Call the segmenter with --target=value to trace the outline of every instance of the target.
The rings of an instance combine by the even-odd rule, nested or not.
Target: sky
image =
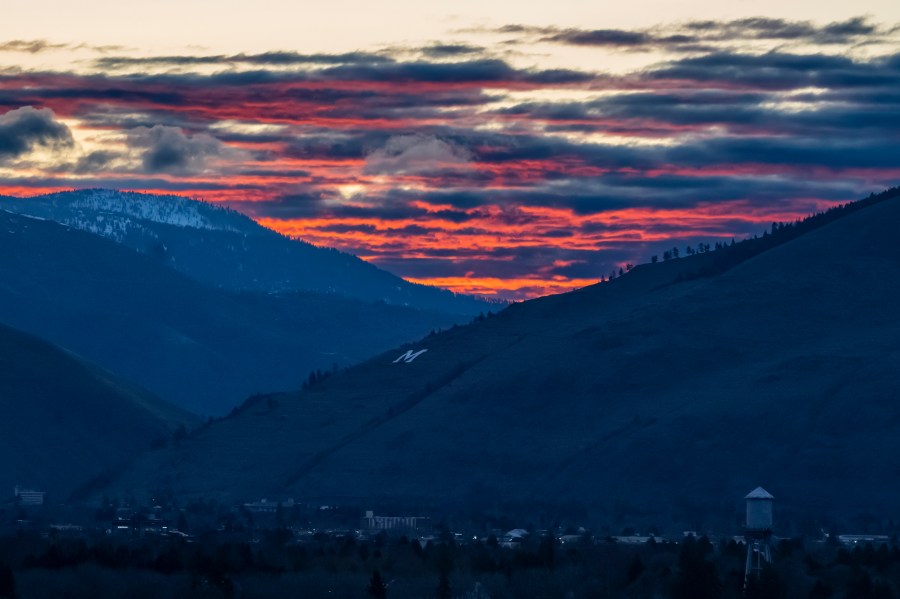
[[[350,252],[408,279],[487,296],[521,299],[578,288],[671,248],[749,237],[765,229],[897,184],[900,176],[900,2],[637,0],[629,2],[346,1],[329,2],[196,0],[45,2],[6,1],[0,28],[0,194],[27,196],[61,189],[99,187],[174,193],[226,204],[287,235]]]

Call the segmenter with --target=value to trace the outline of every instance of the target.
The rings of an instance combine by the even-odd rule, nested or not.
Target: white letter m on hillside
[[[392,362],[397,363],[402,361],[404,363],[411,363],[415,358],[429,350],[426,349],[422,349],[415,352],[412,350],[407,351]]]

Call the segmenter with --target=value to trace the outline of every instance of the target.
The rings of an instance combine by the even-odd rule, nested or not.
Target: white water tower
[[[747,554],[745,572],[745,589],[751,577],[758,577],[765,563],[771,563],[769,540],[772,535],[773,521],[773,509],[774,497],[762,487],[758,487],[745,496],[746,507],[745,537],[747,545]]]
[[[746,504],[746,523],[745,528],[747,533],[757,536],[766,532],[771,533],[773,521],[773,507],[774,497],[761,487],[758,487],[745,496]]]

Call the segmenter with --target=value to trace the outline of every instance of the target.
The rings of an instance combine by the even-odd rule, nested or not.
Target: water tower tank
[[[761,487],[758,487],[746,495],[746,529],[750,532],[754,532],[771,531],[773,523],[773,505],[774,497]]]

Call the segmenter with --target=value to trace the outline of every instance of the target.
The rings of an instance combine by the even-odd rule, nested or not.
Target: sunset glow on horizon
[[[274,31],[270,47],[252,35],[226,43],[210,39],[196,47],[177,24],[165,46],[134,48],[110,34],[72,29],[68,36],[30,26],[31,8],[14,3],[12,20],[0,39],[0,194],[26,196],[73,188],[101,187],[183,195],[225,204],[286,235],[350,252],[409,280],[487,296],[521,299],[582,287],[667,249],[759,235],[774,222],[792,221],[900,182],[900,11],[891,3],[871,2],[850,15],[842,5],[827,6],[805,19],[786,9],[747,14],[658,13],[666,22],[644,22],[619,14],[574,25],[570,14],[551,21],[545,10],[530,5],[504,22],[495,8],[453,16],[442,6],[437,18],[359,36],[353,46],[339,46],[309,32],[301,48]],[[339,16],[322,8],[322,23]]]

